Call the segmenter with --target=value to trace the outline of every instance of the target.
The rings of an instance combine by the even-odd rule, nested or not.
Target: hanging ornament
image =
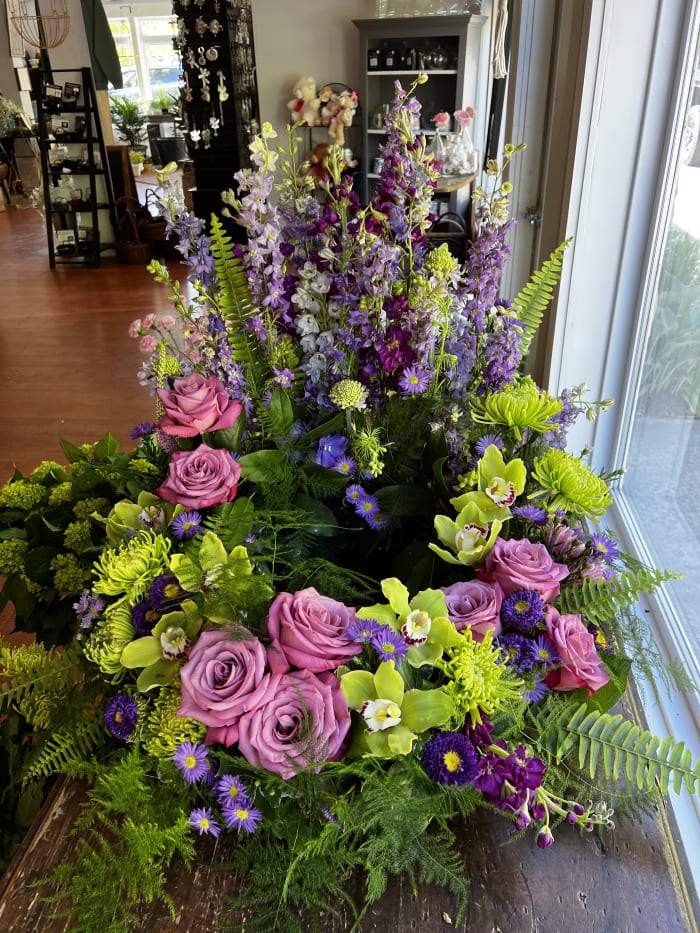
[[[220,119],[215,116],[213,112],[209,119],[209,125],[211,129],[212,133],[214,137],[218,136],[218,130],[220,127],[221,123]]]
[[[210,76],[210,72],[205,68],[201,68],[199,72],[198,78],[202,84],[200,95],[203,101],[208,102],[210,101],[210,84],[209,80]]]
[[[225,79],[224,74],[222,70],[218,70],[217,75],[219,79],[217,90],[220,103],[221,102],[225,102],[229,97],[229,94],[226,88]]]
[[[212,19],[208,27],[210,32],[214,35],[218,35],[222,31],[224,27],[221,25],[217,19]]]
[[[189,76],[187,72],[185,72],[185,86],[183,92],[184,100],[189,103],[193,101],[193,94],[191,88],[189,84]]]
[[[204,144],[204,149],[209,149],[211,146],[211,129],[206,128],[201,131],[201,138]]]
[[[218,59],[218,46],[212,46],[207,49],[205,54],[208,61],[213,62]]]
[[[187,66],[194,69],[196,66],[195,54],[193,50],[188,47],[185,52],[185,62]]]
[[[190,138],[193,144],[195,149],[199,149],[199,144],[201,137],[201,131],[195,128],[189,131]]]
[[[198,49],[198,57],[197,62],[200,67],[204,67],[207,60],[204,53],[204,47],[200,46]]]
[[[202,16],[198,16],[195,21],[194,26],[195,32],[201,37],[207,32],[208,27]]]

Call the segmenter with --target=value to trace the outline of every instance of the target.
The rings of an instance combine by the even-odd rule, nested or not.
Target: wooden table
[[[386,897],[367,914],[364,931],[440,933],[451,930],[500,933],[698,933],[696,900],[684,882],[682,861],[676,849],[673,829],[663,812],[658,818],[611,831],[602,840],[593,835],[580,836],[571,826],[559,827],[553,848],[538,851],[531,836],[508,845],[509,822],[488,813],[463,825],[461,844],[473,883],[467,917],[457,926],[455,899],[440,889],[425,887],[415,896],[407,879],[391,882]],[[80,784],[58,783],[0,884],[0,930],[4,933],[62,933],[72,928],[71,919],[50,920],[52,908],[40,901],[42,890],[26,887],[51,868],[70,859],[75,840],[68,835],[85,790]],[[229,872],[216,870],[226,860],[226,844],[202,839],[202,852],[208,857],[194,875],[187,875],[178,863],[170,867],[168,889],[175,901],[178,915],[174,921],[161,903],[144,908],[138,930],[166,933],[173,931],[216,933],[224,929],[225,897],[236,889],[236,880]],[[351,927],[349,919],[336,923],[321,919],[321,933],[338,933]]]

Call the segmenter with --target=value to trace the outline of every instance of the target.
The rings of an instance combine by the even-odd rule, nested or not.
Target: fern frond
[[[245,324],[257,313],[248,289],[243,260],[233,255],[231,238],[227,235],[220,220],[213,215],[211,221],[212,248],[219,285],[217,300],[217,310],[227,325],[228,338],[233,360],[243,367],[248,388],[253,399],[260,399],[270,373],[265,354],[257,339]]]
[[[13,707],[37,729],[41,730],[51,728],[51,712],[74,685],[79,664],[80,649],[77,642],[61,650],[46,648],[37,643],[19,646],[0,645],[0,675],[7,680],[0,685],[0,713],[7,712]]]
[[[69,730],[55,731],[29,758],[23,771],[22,780],[24,784],[34,780],[73,769],[76,763],[86,761],[104,738],[104,725],[100,717],[95,718],[75,725]]]
[[[513,302],[512,307],[518,319],[525,326],[521,342],[523,357],[527,353],[533,338],[543,318],[544,311],[553,297],[553,289],[559,281],[562,269],[563,255],[572,239],[567,239],[557,248],[543,264],[541,268],[533,273],[530,280],[523,288]]]
[[[620,574],[613,580],[597,582],[587,579],[580,585],[564,587],[554,603],[559,612],[577,614],[583,613],[592,621],[599,623],[611,618],[618,612],[632,605],[636,600],[640,593],[651,592],[664,582],[673,579],[679,579],[681,575],[673,572],[644,568],[637,571],[627,571]]]
[[[607,780],[616,781],[624,771],[627,779],[641,790],[651,789],[657,781],[663,794],[667,794],[670,784],[678,794],[684,785],[692,795],[700,793],[700,760],[693,762],[693,755],[683,742],[677,742],[670,736],[662,740],[620,714],[603,713],[589,708],[584,702],[569,720],[562,724],[563,739],[560,743],[560,754],[564,754],[577,745],[580,769],[586,768],[593,779],[600,764]]]

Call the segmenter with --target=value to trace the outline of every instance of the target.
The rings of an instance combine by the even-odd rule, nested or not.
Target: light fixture
[[[70,23],[70,16],[68,12],[67,0],[47,0],[50,4],[50,13],[41,13],[35,0],[8,0],[8,15],[9,21],[25,42],[35,49],[47,49],[56,47],[64,41],[68,34]]]

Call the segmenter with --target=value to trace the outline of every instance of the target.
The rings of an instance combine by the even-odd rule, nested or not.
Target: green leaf
[[[274,477],[275,472],[283,466],[287,460],[286,455],[282,451],[274,449],[266,449],[243,455],[239,461],[242,468],[242,477],[254,483],[269,483]]]
[[[293,407],[288,395],[282,388],[278,387],[274,391],[271,398],[269,407],[270,419],[270,425],[273,433],[278,436],[285,437],[290,433],[294,423]]]

